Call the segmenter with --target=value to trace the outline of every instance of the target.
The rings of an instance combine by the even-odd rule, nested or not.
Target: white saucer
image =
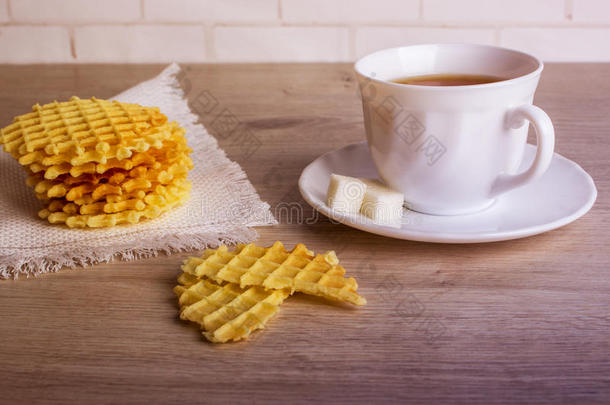
[[[395,238],[419,241],[450,243],[472,243],[497,241],[519,238],[541,233],[564,226],[582,216],[592,207],[597,195],[597,190],[591,177],[577,164],[555,153],[549,169],[541,178],[527,185],[512,191],[500,197],[494,205],[484,211],[474,214],[458,216],[437,216],[424,214],[404,209],[401,227],[393,227],[376,224],[360,214],[344,215],[332,212],[325,203],[330,174],[334,173],[356,177],[371,178],[379,178],[370,156],[367,144],[363,141],[325,154],[316,159],[303,170],[299,182],[299,188],[304,199],[315,209],[332,219],[347,225],[364,231]],[[535,147],[527,144],[521,170],[529,166],[535,154]]]

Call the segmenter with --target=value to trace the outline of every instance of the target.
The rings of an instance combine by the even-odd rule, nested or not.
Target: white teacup
[[[554,146],[554,131],[551,121],[545,112],[531,103],[544,65],[533,56],[517,51],[491,46],[459,44],[432,44],[409,46],[384,50],[363,57],[355,65],[362,98],[366,135],[372,158],[381,177],[389,186],[404,193],[406,204],[410,209],[430,214],[451,215],[471,213],[487,208],[498,196],[537,178],[546,171],[552,159]],[[431,86],[398,84],[390,81],[407,77],[434,74],[461,74],[495,76],[507,79],[492,83],[460,86]],[[532,123],[537,135],[537,153],[534,161],[525,172],[515,173],[521,162],[528,132],[528,122]]]

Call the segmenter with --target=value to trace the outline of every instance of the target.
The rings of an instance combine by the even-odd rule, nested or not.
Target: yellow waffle
[[[100,201],[95,201],[90,195],[86,195],[71,202],[61,198],[49,198],[44,194],[36,194],[36,197],[45,204],[49,205],[48,204],[54,201],[60,201],[64,203],[72,203],[78,206],[95,203]],[[110,194],[104,197],[105,201],[109,202],[114,203],[136,198],[141,200],[146,195],[146,191],[142,190],[137,190],[130,193],[125,193],[120,195]]]
[[[288,289],[293,292],[297,292],[324,297],[330,299],[348,302],[358,305],[366,305],[366,300],[356,292],[357,284],[355,279],[344,277],[345,269],[338,264],[338,260],[334,252],[330,251],[322,255],[315,255],[302,244],[297,244],[292,251],[287,251],[279,240],[268,248],[257,246],[253,244],[243,245],[238,245],[234,251],[230,251],[224,245],[215,250],[207,249],[201,258],[192,257],[187,259],[182,267],[183,271],[201,278],[206,277],[218,282],[226,282],[239,284],[243,288],[249,286],[260,286],[266,289]]]
[[[189,198],[191,184],[186,180],[193,163],[189,156],[191,150],[187,144],[184,129],[175,122],[167,122],[167,118],[158,108],[98,99],[82,100],[74,96],[68,101],[33,106],[32,112],[14,118],[13,123],[0,130],[0,144],[30,173],[26,183],[33,188],[36,195],[46,206],[38,215],[54,224],[64,223],[69,227],[102,227],[128,223],[137,223],[143,219],[154,218]]]
[[[29,153],[19,158],[19,163],[25,166],[34,163],[40,163],[46,166],[56,166],[68,163],[73,166],[80,166],[92,162],[105,164],[111,159],[123,160],[129,158],[136,152],[145,152],[151,148],[162,149],[162,141],[167,138],[171,137],[171,131],[170,124],[165,124],[161,126],[150,128],[143,136],[126,140],[120,144],[110,145],[105,142],[98,143],[96,147],[77,155],[64,153],[55,155],[48,155],[39,151]]]
[[[185,130],[174,122],[168,124],[172,132],[171,137],[162,141],[162,147],[158,149],[152,148],[144,152],[134,152],[131,157],[122,159],[113,158],[107,159],[106,163],[89,162],[81,165],[75,166],[66,162],[56,165],[48,166],[35,162],[27,166],[30,172],[49,180],[57,179],[63,175],[68,175],[74,178],[77,178],[85,174],[101,174],[114,169],[129,170],[142,165],[153,166],[158,165],[162,162],[174,161],[188,154],[192,151],[188,146],[184,136]]]
[[[76,166],[89,162],[105,163],[110,158],[122,159],[130,157],[133,151],[143,152],[152,147],[161,147],[160,142],[171,135],[171,127],[166,124],[167,118],[156,108],[144,107],[137,105],[97,99],[83,100],[73,96],[69,101],[32,106],[33,112],[16,117],[12,123],[0,131],[0,138],[5,150],[12,154],[23,166],[37,162],[47,166],[57,165],[66,162]]]
[[[152,152],[134,154],[133,158],[122,161],[125,165],[116,165],[119,167],[107,167],[102,170],[96,170],[95,165],[77,176],[72,176],[72,171],[66,174],[67,168],[60,171],[56,167],[53,175],[49,176],[52,167],[45,172],[32,173],[26,182],[34,188],[38,198],[42,199],[66,197],[69,201],[75,201],[94,191],[100,183],[120,186],[125,182],[127,189],[132,190],[122,192],[130,192],[136,189],[149,188],[156,183],[165,184],[176,178],[185,177],[193,166],[192,160],[187,156],[192,150],[186,145],[186,141],[181,130],[176,136],[177,140],[170,142],[164,142],[163,149]],[[107,186],[100,189],[111,189]],[[97,164],[98,169],[102,164]]]
[[[175,286],[174,291],[178,296],[181,309],[180,317],[184,320],[188,320],[200,324],[203,330],[203,334],[209,341],[219,343],[242,340],[246,338],[255,330],[262,329],[270,318],[279,311],[279,306],[289,294],[286,290],[266,290],[261,287],[252,287],[243,289],[234,284],[219,285],[206,279],[197,281],[181,275],[183,285]]]
[[[186,189],[188,181],[184,179],[175,179],[164,185],[159,184],[146,191],[140,190],[133,192],[120,195],[112,194],[105,195],[97,200],[89,199],[80,199],[75,202],[68,201],[65,199],[50,199],[46,209],[49,213],[62,211],[69,214],[93,215],[107,213],[107,214],[116,213],[130,209],[133,210],[142,210],[148,205],[165,205],[164,200],[171,190]],[[47,217],[46,213],[42,213],[43,216]],[[99,187],[108,186],[106,184]]]
[[[182,272],[177,279],[179,286],[175,286],[177,288],[181,286],[185,288],[187,288],[200,281],[201,279],[189,273]]]
[[[68,227],[73,228],[91,227],[92,228],[113,226],[128,223],[132,224],[137,223],[144,219],[153,219],[174,207],[183,203],[189,198],[191,185],[187,180],[176,185],[162,186],[157,186],[153,192],[147,193],[142,201],[144,205],[139,205],[133,200],[128,200],[115,203],[109,202],[99,205],[80,206],[60,199],[51,201],[47,207],[39,212],[39,217],[46,219],[53,224],[65,223]],[[87,212],[112,212],[100,214],[81,214],[80,210],[88,206]]]
[[[120,195],[142,189],[149,189],[156,184],[167,184],[176,179],[182,179],[187,177],[189,171],[193,166],[192,160],[187,155],[183,155],[172,162],[155,162],[151,165],[141,165],[129,170],[112,169],[100,174],[84,174],[78,177],[73,177],[69,175],[62,175],[54,180],[46,180],[39,174],[33,174],[28,177],[27,184],[33,187],[36,194],[44,199],[65,197],[69,201],[74,201],[91,196],[91,201],[96,201],[108,194],[116,194]]]

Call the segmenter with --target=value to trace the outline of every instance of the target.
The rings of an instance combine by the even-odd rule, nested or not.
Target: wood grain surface
[[[556,127],[558,152],[575,161],[592,175],[600,192],[596,204],[586,216],[558,230],[521,240],[471,245],[443,245],[388,239],[316,218],[299,196],[296,183],[302,168],[322,153],[364,139],[363,120],[351,65],[339,64],[307,65],[187,65],[182,81],[195,108],[231,158],[241,164],[262,197],[275,208],[279,202],[298,202],[304,207],[302,219],[282,217],[280,225],[258,229],[262,245],[281,239],[288,247],[302,241],[317,252],[334,248],[347,271],[357,279],[369,305],[358,309],[297,295],[285,302],[266,330],[255,333],[247,342],[214,346],[202,340],[196,328],[180,322],[172,289],[184,254],[126,263],[118,262],[58,272],[36,278],[0,281],[0,403],[294,403],[298,402],[509,403],[608,403],[610,399],[609,238],[610,64],[548,64],[542,78],[535,102],[549,113]],[[73,95],[107,97],[156,74],[162,66],[110,65],[106,66],[69,65],[63,66],[0,66],[0,126],[38,102],[43,103]],[[255,147],[216,128],[215,118],[225,109],[250,131]]]

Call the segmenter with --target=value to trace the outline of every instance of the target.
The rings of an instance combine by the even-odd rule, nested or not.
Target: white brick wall
[[[379,23],[404,23],[419,19],[420,0],[307,0],[282,0],[282,15],[285,21],[292,23],[310,24],[329,23],[339,24],[354,23],[368,23],[372,22]]]
[[[220,23],[229,22],[273,22],[278,20],[279,16],[278,0],[172,0],[143,0],[144,15],[145,19],[151,21],[194,22]]]
[[[332,62],[349,60],[349,37],[347,28],[321,27],[220,27],[215,30],[214,46],[218,60],[230,62],[291,62],[305,62],[313,60],[322,60]]]
[[[495,38],[496,34],[494,29],[486,28],[442,28],[420,27],[364,27],[356,29],[356,57],[361,57],[367,54],[380,49],[427,42],[441,43],[456,42],[488,44],[495,44]]]
[[[501,45],[512,48],[517,48],[536,55],[545,60],[563,61],[586,60],[610,60],[610,37],[607,29],[589,28],[514,28],[501,31]]]
[[[438,0],[423,0],[422,14],[425,21],[441,21],[451,23],[504,23],[554,23],[563,21],[565,17],[565,0]]]
[[[6,22],[9,20],[8,13],[8,0],[0,0],[0,22]]]
[[[140,0],[11,0],[10,4],[12,17],[15,21],[24,22],[61,23],[112,22],[122,22],[137,21],[140,17]]]
[[[534,53],[547,61],[610,61],[610,0],[0,0],[0,63],[111,62],[166,62],[172,60],[183,62],[277,62],[350,61],[378,49],[406,44],[430,42],[473,42],[513,47]]]
[[[588,23],[610,23],[610,1],[606,0],[574,0],[572,14],[574,21]]]
[[[70,37],[67,29],[60,27],[30,26],[0,26],[0,57],[4,63],[46,63],[61,62],[71,60],[72,56],[70,50]]]
[[[122,26],[92,26],[76,27],[74,33],[75,38],[74,45],[76,54],[79,60],[85,62],[132,62],[139,63],[183,61],[205,62],[205,39],[204,30],[201,26],[179,25],[159,25],[152,26],[144,25]]]

